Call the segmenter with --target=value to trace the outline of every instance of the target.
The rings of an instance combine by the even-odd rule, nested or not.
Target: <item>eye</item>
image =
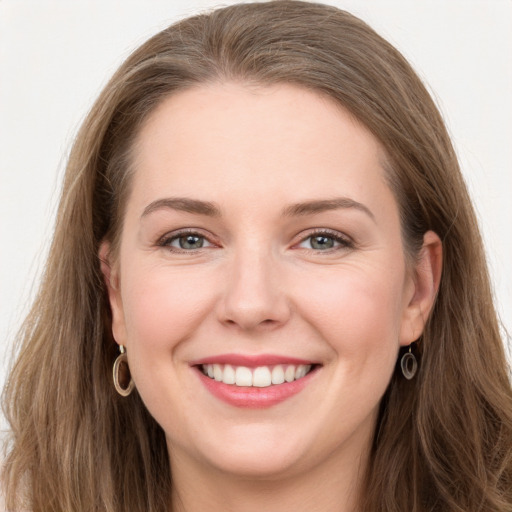
[[[174,251],[194,251],[213,246],[213,244],[207,240],[205,236],[195,232],[182,232],[163,236],[157,245],[168,248]]]
[[[337,232],[323,231],[321,232],[316,232],[310,235],[299,243],[297,247],[318,251],[326,251],[353,247],[353,244],[351,240]]]

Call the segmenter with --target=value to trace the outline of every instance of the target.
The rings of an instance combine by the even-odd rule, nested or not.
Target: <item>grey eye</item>
[[[333,237],[322,235],[316,235],[308,238],[310,245],[312,249],[321,250],[325,250],[330,249],[334,247],[336,242]]]
[[[159,246],[167,248],[173,252],[192,252],[215,246],[208,239],[207,237],[199,233],[186,231],[182,231],[173,234],[165,235],[158,243]]]
[[[175,239],[171,245],[175,245],[174,242],[178,242],[179,248],[186,250],[198,249],[203,247],[205,241],[204,237],[196,235],[191,234],[189,235],[181,236]]]
[[[344,235],[327,231],[320,231],[309,235],[303,239],[298,246],[302,248],[319,252],[333,250],[349,249],[354,247],[352,241]]]

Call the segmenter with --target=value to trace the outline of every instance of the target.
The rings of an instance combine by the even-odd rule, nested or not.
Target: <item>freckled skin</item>
[[[180,92],[163,102],[145,124],[137,140],[133,191],[127,204],[119,260],[115,262],[110,292],[115,340],[126,346],[132,375],[142,399],[166,433],[175,479],[186,473],[190,479],[207,467],[210,474],[243,475],[253,478],[296,478],[313,470],[331,482],[334,467],[346,478],[355,478],[361,457],[366,453],[374,430],[378,405],[392,374],[399,349],[419,336],[434,292],[406,270],[396,201],[384,178],[381,149],[376,139],[344,110],[316,94],[292,86],[252,87],[234,84],[217,84]],[[277,405],[263,410],[242,410],[220,401],[204,388],[189,361],[225,353],[284,355],[322,362],[322,367],[301,392]],[[356,208],[343,208],[290,217],[282,214],[286,205],[336,197],[350,198],[370,209],[373,217]],[[213,217],[163,207],[140,218],[149,203],[164,197],[191,198],[217,204],[222,215]],[[352,246],[330,240],[331,249],[323,251],[310,236],[321,228],[350,239]],[[202,248],[179,249],[178,230],[191,228],[204,238]]]

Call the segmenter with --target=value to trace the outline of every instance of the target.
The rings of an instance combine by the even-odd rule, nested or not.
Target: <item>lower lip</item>
[[[317,368],[315,368],[304,377],[292,382],[260,388],[258,387],[244,387],[233,385],[229,385],[211,378],[203,374],[201,370],[196,367],[200,379],[209,392],[219,399],[233,406],[243,408],[258,409],[267,408],[276,405],[297,394],[307,386],[311,379],[317,372]]]

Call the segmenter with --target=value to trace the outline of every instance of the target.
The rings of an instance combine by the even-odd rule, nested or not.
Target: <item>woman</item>
[[[400,54],[362,22],[335,7],[286,1],[228,7],[183,21],[156,35],[128,58],[106,87],[82,127],[70,156],[54,239],[41,292],[25,325],[23,347],[4,398],[14,435],[4,471],[8,510],[14,510],[17,496],[29,510],[254,510],[441,511],[512,510],[512,395],[476,221],[447,132],[429,94]]]

